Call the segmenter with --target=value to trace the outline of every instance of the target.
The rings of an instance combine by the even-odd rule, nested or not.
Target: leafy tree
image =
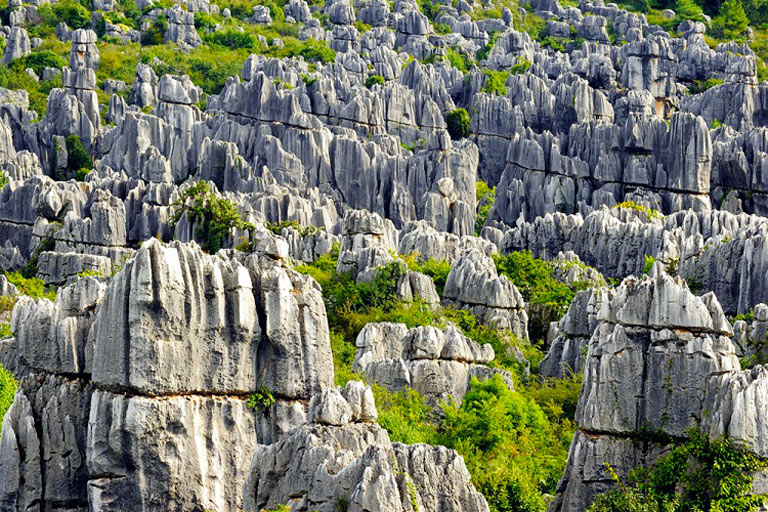
[[[749,20],[741,3],[737,0],[726,0],[720,7],[719,14],[712,21],[712,34],[718,37],[729,39],[736,39],[742,36],[749,24]]]
[[[79,29],[88,27],[90,24],[90,11],[80,3],[74,0],[64,0],[53,5],[53,11],[59,21],[64,21],[71,29]]]
[[[67,154],[67,167],[68,175],[72,176],[82,169],[87,169],[89,170],[93,168],[93,162],[90,156],[83,146],[79,136],[75,135],[71,135],[65,139]]]
[[[219,31],[208,34],[206,34],[204,38],[206,43],[220,45],[232,49],[254,49],[260,47],[261,45],[256,36],[248,33],[230,29],[225,31]]]
[[[163,15],[159,15],[148,31],[142,33],[141,38],[141,43],[143,46],[158,45],[163,44],[164,40],[164,35],[169,27],[166,17]]]
[[[684,20],[700,20],[703,13],[702,8],[692,0],[677,0],[674,9],[679,19]]]
[[[517,511],[537,512],[546,510],[546,503],[541,492],[552,492],[562,472],[564,459],[560,454],[567,452],[572,425],[568,421],[560,428],[549,420],[539,404],[517,391],[510,391],[499,374],[483,382],[473,379],[460,407],[450,405],[443,408],[445,416],[444,423],[438,437],[442,443],[457,450],[465,459],[476,487],[487,499],[492,511],[497,512]]]
[[[212,254],[222,248],[232,229],[254,229],[253,225],[245,222],[241,217],[235,205],[230,201],[212,193],[206,181],[201,181],[182,192],[181,197],[172,205],[174,209],[173,224],[177,223],[185,213],[190,223],[197,223],[198,227],[194,236],[200,241],[203,250]]]
[[[478,180],[476,183],[476,200],[479,207],[475,225],[475,231],[478,236],[482,228],[486,221],[495,201],[496,191],[496,187],[490,188],[484,181]]]
[[[447,115],[447,129],[452,139],[457,140],[468,137],[470,133],[469,129],[470,117],[467,111],[463,108],[457,108]]]
[[[334,62],[336,57],[336,52],[328,46],[325,41],[318,41],[312,38],[308,38],[304,43],[303,47],[299,50],[298,54],[306,60],[310,62],[321,62],[327,64]]]
[[[501,96],[507,96],[507,88],[505,83],[510,73],[506,71],[499,71],[488,69],[483,69],[483,73],[486,77],[482,91]]]

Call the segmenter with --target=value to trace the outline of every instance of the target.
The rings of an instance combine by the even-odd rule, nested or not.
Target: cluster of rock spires
[[[51,506],[71,510],[123,510],[127,503],[136,510],[256,510],[301,498],[303,510],[334,510],[336,500],[346,500],[354,510],[410,510],[412,486],[420,510],[487,511],[485,501],[473,488],[461,458],[448,448],[391,444],[385,430],[375,424],[377,413],[370,387],[351,381],[342,392],[333,386],[334,375],[326,315],[319,287],[313,280],[288,268],[286,243],[276,239],[274,254],[228,252],[209,257],[194,245],[148,240],[107,285],[92,277],[82,277],[60,289],[55,302],[21,296],[14,309],[12,327],[15,336],[0,343],[0,361],[20,378],[19,390],[4,420],[0,448],[0,503],[4,510],[44,510]],[[248,407],[249,396],[269,388],[275,402],[261,409]],[[469,341],[443,352],[466,358]],[[490,361],[494,354],[486,348],[480,357]]]
[[[694,426],[713,437],[726,435],[761,456],[768,456],[768,436],[760,419],[767,378],[764,366],[741,370],[738,356],[764,362],[768,307],[768,184],[761,171],[768,156],[768,88],[757,82],[756,58],[747,45],[724,43],[710,50],[702,22],[684,22],[674,38],[639,15],[596,1],[565,9],[554,0],[533,1],[532,10],[547,20],[546,33],[567,45],[567,53],[547,48],[514,25],[515,14],[505,8],[500,19],[473,20],[469,15],[479,4],[442,5],[432,21],[413,0],[328,1],[320,7],[293,0],[285,8],[288,23],[299,23],[299,38],[323,41],[338,53],[329,65],[251,55],[218,95],[206,96],[187,76],[157,75],[151,64],[137,63],[133,84],[95,78],[100,61],[96,31],[59,26],[55,35],[72,46],[69,64],[60,71],[63,86],[50,91],[45,115],[38,119],[25,92],[0,89],[0,168],[10,181],[0,190],[0,271],[17,270],[33,259],[44,283],[60,286],[56,302],[19,296],[10,321],[14,337],[0,341],[0,363],[20,380],[0,437],[0,510],[116,511],[130,508],[145,511],[259,510],[289,503],[294,511],[333,512],[341,501],[352,511],[487,511],[460,456],[448,448],[394,443],[379,425],[371,388],[354,381],[336,389],[326,311],[317,282],[290,269],[294,261],[310,262],[340,246],[337,270],[363,283],[400,255],[448,261],[452,267],[441,294],[429,276],[406,270],[396,285],[398,298],[469,311],[483,324],[528,339],[533,312],[511,280],[497,272],[491,254],[525,250],[553,262],[557,280],[586,283],[560,321],[551,323],[540,374],[557,378],[584,371],[573,443],[552,511],[579,512],[613,483],[606,462],[623,478],[635,466],[651,464],[665,449],[636,435],[649,426],[679,440]],[[355,371],[390,390],[417,389],[431,405],[462,399],[472,378],[500,374],[512,389],[511,375],[493,366],[494,351],[469,339],[453,326],[408,328],[402,324],[378,323],[365,326],[356,341]],[[232,233],[226,250],[207,256],[193,242],[198,227],[186,215],[175,221],[173,204],[199,179],[235,205],[254,231]],[[194,24],[195,12],[220,13],[208,0],[187,0],[165,9],[142,0],[144,32],[162,15],[168,20],[164,39],[186,50],[204,44]],[[37,7],[12,0],[1,65],[26,56],[41,43],[24,29],[37,20]],[[493,40],[482,66],[512,73],[504,79],[505,95],[486,91],[489,75],[476,66],[464,74],[445,60],[448,47],[475,56]],[[77,135],[95,164],[83,183],[72,180],[66,137]],[[471,112],[470,137],[452,140],[444,116],[459,106]],[[477,180],[496,187],[496,198],[477,238]],[[143,33],[111,23],[100,13],[106,36],[136,42]],[[713,77],[725,82],[702,93],[687,94],[691,83]],[[249,408],[249,398],[269,388],[275,403]],[[248,22],[269,24],[269,8],[258,5]],[[298,221],[275,237],[263,224]],[[725,315],[753,311],[753,319],[730,324]],[[19,292],[0,275],[0,297]],[[251,253],[231,250],[241,237],[249,238]],[[95,9],[114,10],[112,0],[95,0]],[[369,75],[381,76],[384,83],[365,87]],[[614,289],[602,276],[625,280]],[[98,88],[112,96],[100,107]],[[445,36],[435,32],[437,22],[451,29]],[[361,33],[355,21],[373,27]]]

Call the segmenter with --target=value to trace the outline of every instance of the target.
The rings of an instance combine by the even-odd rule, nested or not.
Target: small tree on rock
[[[463,108],[459,108],[452,111],[447,117],[447,129],[452,139],[457,140],[468,137],[470,133],[469,129],[470,117],[467,111]]]

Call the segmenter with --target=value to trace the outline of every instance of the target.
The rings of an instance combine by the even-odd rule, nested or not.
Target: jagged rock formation
[[[664,450],[663,444],[643,439],[642,431],[650,429],[674,439],[684,438],[690,429],[696,427],[714,437],[726,435],[744,447],[761,455],[766,452],[764,429],[759,419],[763,411],[756,397],[764,383],[764,367],[742,371],[731,340],[731,327],[713,293],[696,298],[678,281],[663,272],[661,264],[656,262],[649,277],[625,279],[608,301],[604,302],[597,317],[600,322],[590,340],[584,371],[584,381],[576,414],[579,430],[572,443],[567,466],[551,510],[564,511],[584,510],[596,494],[613,485],[606,463],[622,477],[633,467],[651,464]]]
[[[243,509],[256,511],[290,502],[292,510],[330,512],[337,510],[337,504],[343,503],[349,511],[369,512],[377,511],[390,512],[422,510],[430,512],[484,512],[489,507],[470,482],[470,477],[457,453],[443,447],[391,443],[385,430],[375,424],[376,412],[371,389],[353,380],[342,391],[330,389],[314,397],[310,405],[310,421],[276,444],[257,446],[248,480]]]
[[[561,378],[565,376],[576,375],[583,370],[587,356],[588,344],[590,339],[598,324],[598,315],[603,306],[611,300],[613,293],[609,288],[591,288],[577,292],[566,313],[557,324],[553,323],[550,327],[548,335],[549,350],[546,357],[542,360],[539,366],[539,373],[544,376]]]
[[[453,325],[443,330],[431,326],[408,329],[404,324],[372,323],[362,329],[356,341],[357,350],[353,366],[354,370],[362,373],[366,378],[391,390],[414,389],[420,393],[429,405],[436,406],[443,402],[460,404],[472,378],[484,380],[496,373],[501,374],[512,389],[512,377],[505,371],[491,368],[485,365],[494,359],[494,349],[488,344],[481,346],[465,336]]]
[[[672,36],[642,16],[596,0],[565,8],[555,0],[534,0],[530,11],[504,8],[496,19],[488,2],[435,2],[431,9],[413,0],[291,1],[283,8],[256,4],[248,14],[220,10],[208,0],[183,0],[170,5],[137,0],[134,29],[117,22],[124,6],[113,0],[94,0],[91,19],[57,24],[54,37],[71,47],[67,66],[58,69],[27,58],[52,45],[36,37],[44,2],[11,0],[3,13],[4,65],[49,91],[45,110],[36,95],[0,89],[0,172],[0,269],[25,270],[60,288],[55,302],[24,297],[0,275],[0,296],[16,296],[11,322],[14,338],[0,340],[0,360],[21,382],[0,437],[0,510],[258,510],[290,502],[293,510],[331,512],[340,500],[352,511],[486,511],[489,507],[473,487],[461,457],[446,448],[393,444],[378,425],[370,390],[357,382],[336,390],[326,315],[317,283],[289,268],[295,262],[310,262],[339,248],[337,269],[362,283],[402,256],[448,261],[452,267],[441,295],[428,275],[404,269],[395,288],[398,299],[470,311],[483,324],[523,338],[537,337],[550,319],[526,303],[511,281],[497,272],[491,255],[524,249],[552,262],[553,277],[569,285],[588,283],[549,333],[549,353],[539,369],[547,377],[584,369],[584,385],[576,418],[579,427],[553,510],[581,512],[595,494],[611,485],[604,461],[623,475],[633,466],[651,463],[665,448],[638,438],[640,430],[657,427],[678,440],[694,425],[713,436],[725,434],[758,454],[768,455],[768,437],[762,422],[766,372],[760,364],[768,319],[768,183],[763,172],[768,156],[768,86],[758,83],[758,58],[745,43],[706,44],[707,23],[685,21]],[[464,337],[457,329],[372,323],[359,335],[355,369],[390,389],[417,388],[432,406],[445,399],[461,400],[471,376],[490,376],[493,351]],[[243,39],[253,51],[302,57],[248,56],[237,74],[210,86],[168,70],[185,64],[152,59],[135,63],[133,81],[98,75],[102,43],[164,41],[187,53],[219,35]],[[244,224],[228,233],[219,254],[205,255],[192,243],[203,227],[198,215],[178,214],[178,199],[198,180],[235,207]],[[446,119],[458,107],[470,113],[468,136],[459,138]],[[252,34],[242,23],[269,24],[281,19],[280,38]],[[275,402],[265,408],[248,407],[249,398],[267,390]],[[754,319],[731,326],[722,313],[746,313],[754,307]],[[80,144],[93,162],[92,171],[75,169]],[[496,195],[477,203],[479,179]],[[537,41],[522,29],[539,23],[545,27]],[[723,82],[702,93],[694,90],[711,77]],[[603,276],[626,280],[610,291]],[[265,222],[284,226],[277,237],[264,227]],[[657,260],[648,277],[636,278],[648,264]],[[741,372],[737,353],[753,366]]]
[[[499,276],[493,260],[475,248],[463,254],[456,262],[447,277],[443,297],[443,304],[461,309],[468,309],[482,322],[498,330],[507,331],[520,338],[527,338],[527,317],[524,300],[515,286],[506,276]]]
[[[3,502],[10,510],[25,510],[34,502],[69,502],[107,512],[130,502],[143,510],[193,509],[198,506],[232,511],[240,504],[242,487],[254,446],[280,437],[308,414],[303,401],[332,385],[333,374],[325,310],[316,284],[270,258],[254,254],[238,260],[227,256],[206,256],[190,245],[163,246],[155,240],[147,242],[106,287],[94,278],[82,278],[60,291],[55,303],[21,297],[14,310],[13,327],[18,364],[14,372],[25,377],[3,428],[2,459],[9,462],[0,473],[4,491]],[[248,395],[266,385],[278,399],[268,413],[246,408]],[[162,436],[151,447],[144,443],[147,435]],[[220,443],[238,447],[232,451],[217,448]]]
[[[60,290],[55,302],[20,297],[13,314],[14,339],[2,343],[2,362],[23,378],[13,404],[5,418],[0,449],[0,502],[6,510],[26,510],[39,505],[69,503],[77,509],[108,511],[129,507],[144,510],[238,510],[243,500],[242,489],[254,456],[254,472],[262,465],[264,456],[280,444],[259,447],[259,443],[293,442],[299,434],[288,434],[304,422],[343,425],[350,421],[374,421],[377,413],[369,390],[349,384],[342,404],[324,398],[335,394],[328,327],[319,287],[313,280],[286,267],[287,250],[247,254],[230,252],[207,256],[194,245],[175,243],[167,246],[150,239],[107,285],[92,277],[80,278]],[[487,505],[468,483],[469,476],[459,458],[447,449],[391,445],[382,428],[372,425],[365,428],[377,434],[359,439],[372,449],[394,452],[419,490],[418,498],[426,509],[487,510]],[[355,486],[369,510],[372,497],[384,491],[366,477]],[[247,407],[249,396],[267,389],[276,400],[265,410]],[[424,454],[450,474],[439,480],[419,462]],[[333,440],[322,437],[316,449],[327,454]],[[362,455],[363,445],[355,442],[353,449]],[[272,502],[280,497],[275,492],[266,496]],[[288,465],[301,470],[298,460]]]

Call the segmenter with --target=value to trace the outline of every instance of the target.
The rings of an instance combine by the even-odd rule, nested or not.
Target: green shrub
[[[217,22],[215,18],[211,15],[202,11],[198,11],[194,13],[194,23],[195,27],[199,30],[205,30],[212,29],[216,26]]]
[[[566,52],[566,40],[548,35],[543,38],[541,42],[542,47],[549,48],[555,51]]]
[[[24,57],[23,68],[32,68],[38,76],[42,76],[44,69],[48,67],[59,69],[67,65],[67,61],[50,50],[43,50]]]
[[[13,336],[9,323],[5,322],[6,323],[0,323],[0,339],[9,338]]]
[[[67,169],[72,175],[84,169],[90,171],[93,167],[93,162],[90,156],[83,146],[79,136],[75,135],[71,135],[65,139],[67,154]]]
[[[46,289],[45,283],[42,279],[31,277],[25,277],[19,272],[6,272],[4,275],[10,283],[17,287],[20,293],[31,297],[35,299],[46,298],[54,302],[56,298],[56,292],[51,288]]]
[[[653,267],[656,261],[655,257],[651,255],[644,255],[644,262],[642,272],[644,274],[649,274]]]
[[[457,108],[448,114],[446,119],[447,125],[447,129],[452,139],[457,140],[468,137],[470,133],[469,127],[470,121],[470,117],[467,111],[463,108]]]
[[[9,178],[6,172],[1,170],[0,171],[0,190],[7,184],[9,183]]]
[[[166,17],[163,15],[159,15],[152,25],[147,31],[142,33],[141,38],[141,44],[145,46],[160,45],[164,43],[164,35],[169,26]]]
[[[213,44],[232,49],[254,49],[262,46],[255,35],[244,32],[240,32],[236,30],[227,30],[225,31],[219,31],[204,35],[204,39],[207,44]]]
[[[527,60],[518,57],[518,64],[514,65],[510,70],[510,74],[514,75],[521,74],[528,72],[531,66],[531,62]]]
[[[714,78],[710,78],[704,81],[694,81],[688,89],[691,94],[697,94],[705,91],[713,87],[724,84],[724,80]]]
[[[530,251],[511,252],[507,255],[495,255],[494,260],[499,273],[508,277],[515,285],[528,303],[551,307],[556,311],[558,317],[562,317],[573,299],[575,292],[584,287],[576,285],[572,288],[552,277],[553,268],[550,263],[533,257]]]
[[[437,293],[442,297],[447,277],[452,267],[451,263],[445,260],[438,260],[431,258],[426,261],[409,265],[409,269],[413,271],[420,272],[431,277],[435,285]]]
[[[87,168],[81,168],[76,171],[74,177],[75,181],[85,181],[86,178],[91,171],[93,169]]]
[[[2,427],[2,419],[13,401],[17,386],[12,374],[1,365],[0,366],[0,431]]]
[[[303,47],[299,50],[298,54],[306,60],[310,62],[321,62],[327,64],[334,63],[336,56],[336,52],[328,46],[325,41],[318,41],[309,37],[304,43]]]
[[[64,21],[70,28],[75,29],[87,28],[90,24],[90,11],[80,3],[74,0],[64,0],[52,5],[53,12],[59,21]]]
[[[207,181],[201,181],[182,192],[180,198],[171,205],[174,211],[172,222],[176,224],[185,212],[190,223],[198,223],[198,228],[195,233],[195,237],[200,241],[202,249],[211,254],[216,253],[224,244],[233,229],[253,229],[253,226],[245,222],[241,217],[235,205],[231,201],[217,196],[211,192]]]
[[[630,474],[631,485],[622,485],[614,475],[619,487],[597,497],[588,510],[592,512],[753,512],[766,502],[767,495],[747,495],[753,488],[754,474],[768,466],[766,461],[747,451],[737,447],[728,439],[710,440],[696,430],[691,430],[688,441],[673,448],[671,452],[657,460],[651,468],[639,468]]]
[[[365,82],[365,86],[370,89],[371,88],[375,85],[382,85],[386,82],[385,81],[383,77],[379,75],[372,75],[367,78]]]
[[[486,77],[486,79],[482,91],[500,96],[507,96],[507,88],[505,83],[510,73],[506,71],[497,71],[489,69],[483,69],[483,73]]]
[[[674,10],[679,21],[688,20],[701,20],[703,12],[701,7],[692,0],[676,0]]]
[[[445,418],[439,437],[442,443],[457,450],[465,459],[474,484],[487,499],[493,512],[513,510],[543,512],[547,505],[542,493],[553,492],[565,464],[572,426],[571,422],[561,425],[551,423],[536,402],[516,391],[510,391],[500,376],[496,375],[484,382],[473,379],[460,407],[449,405],[443,407]]]
[[[470,69],[471,65],[471,61],[469,57],[453,48],[446,48],[446,59],[450,65],[462,72],[465,73]]]
[[[267,410],[275,403],[275,399],[271,391],[266,386],[262,386],[252,394],[251,394],[247,401],[246,406],[253,409],[263,410]]]
[[[389,433],[391,441],[409,444],[422,443],[435,443],[436,433],[436,427],[430,420],[431,409],[425,404],[423,399],[417,391],[409,388],[401,392],[390,392],[376,384],[372,384],[378,415],[378,423]]]
[[[491,31],[489,35],[489,40],[487,44],[481,49],[477,51],[476,58],[479,62],[487,59],[489,54],[498,39],[499,31]]]
[[[617,204],[614,208],[619,208],[632,210],[645,215],[646,220],[650,220],[663,217],[663,215],[657,210],[649,208],[630,200]]]

